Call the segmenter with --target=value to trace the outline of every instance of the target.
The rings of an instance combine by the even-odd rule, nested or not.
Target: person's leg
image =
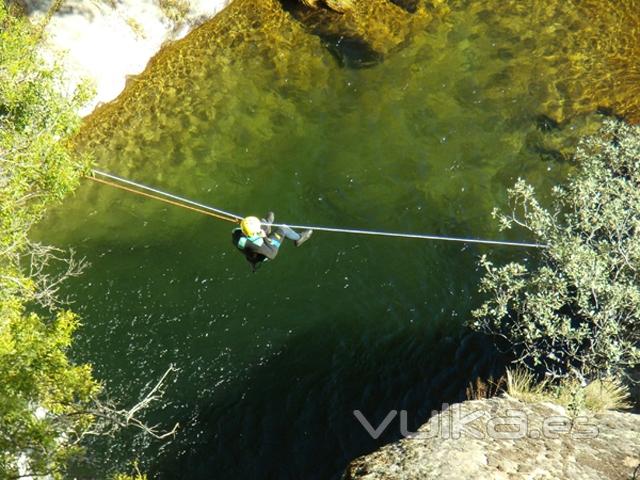
[[[305,230],[299,234],[300,238],[294,242],[297,248],[298,247],[299,247],[310,238],[313,232],[311,229],[306,229],[308,230]]]
[[[271,232],[271,224],[275,221],[275,217],[274,213],[270,211],[270,212],[267,213],[266,218],[261,219],[262,227],[262,228],[268,236]]]
[[[299,234],[289,227],[285,225],[284,227],[279,227],[276,233],[282,235],[288,239],[293,240],[296,246],[300,246],[309,239],[312,233],[312,230],[306,230]]]
[[[278,231],[286,238],[291,240],[296,241],[300,239],[300,234],[299,234],[289,227],[285,225],[281,227],[278,227]]]

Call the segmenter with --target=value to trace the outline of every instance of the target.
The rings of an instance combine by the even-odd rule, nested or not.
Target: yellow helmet
[[[241,221],[240,226],[242,231],[245,235],[250,237],[258,235],[261,231],[261,221],[257,217],[253,216],[247,216]]]

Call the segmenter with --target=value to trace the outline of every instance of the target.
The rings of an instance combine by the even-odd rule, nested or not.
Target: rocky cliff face
[[[613,479],[628,480],[640,477],[640,414],[609,412],[573,418],[561,407],[547,403],[527,404],[506,396],[483,400],[468,401],[453,405],[445,411],[434,416],[411,437],[386,446],[375,452],[354,460],[344,473],[343,480],[418,479],[422,480],[497,479],[567,479],[594,480]]]

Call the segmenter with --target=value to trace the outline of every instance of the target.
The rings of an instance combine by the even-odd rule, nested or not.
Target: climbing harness
[[[236,214],[200,203],[111,174],[93,169],[94,176],[87,176],[90,180],[113,187],[187,209],[233,223],[240,223],[243,217]],[[287,227],[295,229],[320,231],[334,233],[416,239],[445,241],[480,244],[509,246],[533,248],[548,248],[547,245],[537,243],[517,242],[473,238],[444,236],[367,230],[305,225],[294,225],[274,223],[268,225],[278,227]]]

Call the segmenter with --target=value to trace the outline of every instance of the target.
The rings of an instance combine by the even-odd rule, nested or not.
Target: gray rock
[[[572,419],[562,407],[546,403],[527,404],[505,395],[501,397],[465,402],[453,405],[447,410],[433,417],[419,429],[416,435],[386,446],[377,451],[353,460],[343,475],[343,480],[391,480],[395,479],[446,480],[472,479],[476,480],[557,479],[598,480],[610,479],[629,480],[640,463],[640,415],[616,412],[606,412]]]

